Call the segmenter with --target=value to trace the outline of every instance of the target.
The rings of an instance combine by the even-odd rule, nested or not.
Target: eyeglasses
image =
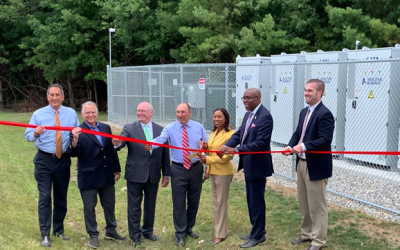
[[[149,110],[136,110],[137,113],[144,113],[148,111],[151,111]]]
[[[241,99],[242,101],[247,100],[249,100],[253,98],[257,98],[259,96],[251,96],[253,97],[248,96],[245,96],[241,97]]]

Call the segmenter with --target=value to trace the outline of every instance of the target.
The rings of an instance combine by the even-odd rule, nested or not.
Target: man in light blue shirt
[[[196,216],[198,209],[202,186],[203,166],[199,161],[197,157],[193,158],[189,162],[185,156],[184,151],[176,149],[171,149],[171,183],[173,203],[173,216],[174,226],[176,230],[175,234],[177,238],[176,245],[183,247],[185,244],[184,237],[188,235],[193,238],[198,238],[198,234],[194,233],[191,228],[195,225]],[[182,147],[183,143],[183,133],[186,129],[188,146],[194,149],[200,149],[200,141],[208,141],[208,137],[203,125],[190,119],[191,115],[191,107],[186,103],[182,103],[177,106],[176,116],[178,120],[162,129],[161,135],[153,139],[153,142],[164,144],[168,139],[171,146]],[[145,145],[146,151],[156,147],[155,146]],[[188,164],[184,167],[185,158]]]
[[[47,98],[49,105],[34,112],[29,124],[39,125],[35,129],[31,128],[27,128],[25,132],[25,137],[28,142],[35,142],[38,151],[34,159],[35,168],[34,173],[39,193],[38,210],[39,224],[42,237],[41,246],[51,246],[50,237],[51,222],[53,219],[53,234],[60,237],[64,240],[70,240],[64,234],[64,229],[63,222],[65,218],[67,210],[67,194],[70,177],[70,170],[71,160],[68,153],[70,141],[69,131],[61,131],[60,145],[57,148],[56,141],[58,137],[55,130],[45,130],[44,126],[55,126],[58,122],[60,126],[66,126],[75,127],[79,125],[79,121],[77,117],[76,112],[72,109],[61,105],[64,99],[64,93],[60,84],[53,84],[49,86],[47,93]],[[53,190],[53,202],[54,210],[52,216],[51,197],[52,188]]]

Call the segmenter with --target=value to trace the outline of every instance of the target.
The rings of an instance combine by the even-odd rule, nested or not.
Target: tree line
[[[112,67],[139,65],[177,63],[232,63],[237,55],[246,56],[278,54],[282,52],[297,53],[302,50],[312,52],[319,49],[330,51],[346,48],[354,49],[355,40],[360,40],[363,45],[371,48],[392,46],[400,41],[400,5],[398,0],[225,0],[218,1],[211,0],[0,0],[0,107],[35,108],[46,105],[46,90],[49,83],[59,83],[64,86],[66,95],[66,105],[74,108],[84,101],[93,100],[99,103],[103,110],[106,106],[106,68],[109,58],[109,27],[115,28],[116,32],[112,37]]]

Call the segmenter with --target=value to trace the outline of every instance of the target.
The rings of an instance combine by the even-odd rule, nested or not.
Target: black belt
[[[58,158],[55,153],[48,153],[43,151],[39,149],[38,152],[40,152],[40,153],[54,158]],[[65,156],[66,155],[68,154],[64,153],[63,153],[61,157]]]
[[[184,164],[182,163],[180,163],[172,161],[172,163],[180,166],[184,166]],[[198,163],[199,163],[199,161],[195,161],[197,162],[191,163],[191,166],[193,166]]]
[[[302,161],[306,161],[306,159],[298,158]]]

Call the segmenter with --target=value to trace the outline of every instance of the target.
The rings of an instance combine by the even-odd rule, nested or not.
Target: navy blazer
[[[335,121],[333,116],[329,109],[324,106],[322,101],[314,110],[308,122],[303,140],[304,145],[308,151],[331,151],[331,146],[333,135]],[[316,154],[306,153],[306,161],[310,180],[313,181],[328,178],[332,176],[332,154]],[[291,139],[288,145],[292,148],[298,144],[301,136],[303,124],[308,108],[301,109],[298,126]],[[299,157],[297,155],[297,162],[299,161]]]
[[[269,111],[262,105],[261,105],[252,119],[242,145],[241,143],[248,117],[251,112],[247,112],[244,117],[241,125],[238,131],[235,132],[225,145],[229,147],[235,147],[240,144],[237,148],[239,152],[271,151],[270,143],[273,126],[273,120]],[[245,178],[248,179],[256,179],[265,178],[271,176],[273,172],[273,167],[271,153],[266,154],[247,154],[239,155],[239,164],[238,171],[244,168]]]
[[[71,147],[71,157],[78,157],[78,188],[82,190],[105,188],[106,186],[115,184],[114,172],[121,172],[119,160],[117,153],[109,137],[102,137],[102,146],[95,135],[80,133],[76,148]],[[109,125],[103,123],[99,123],[99,128],[100,132],[111,134],[111,129]],[[84,121],[79,127],[86,129],[90,129]],[[71,145],[72,143],[72,132],[71,134]]]

